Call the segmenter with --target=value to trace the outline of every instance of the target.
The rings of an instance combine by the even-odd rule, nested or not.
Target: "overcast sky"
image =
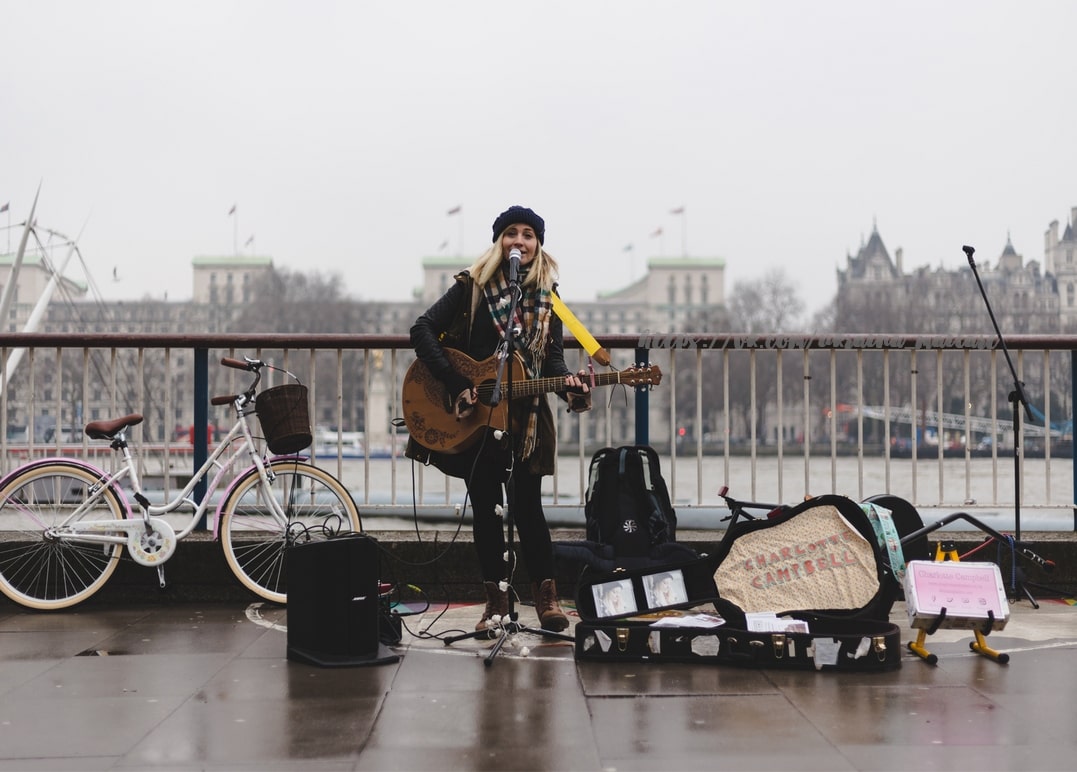
[[[902,246],[905,266],[968,267],[960,246],[974,245],[979,263],[995,262],[1009,236],[1025,260],[1043,260],[1043,235],[1052,219],[1065,225],[1077,200],[1077,2],[660,1],[412,2],[201,2],[0,0],[0,207],[0,227],[25,221],[39,184],[38,225],[78,238],[81,252],[106,297],[190,297],[193,256],[259,254],[290,270],[339,272],[350,295],[375,300],[407,299],[420,281],[425,256],[475,256],[490,243],[493,217],[512,203],[530,206],[547,220],[546,248],[560,260],[562,293],[569,302],[624,287],[655,257],[722,258],[727,266],[726,288],[784,266],[813,311],[832,299],[836,272],[877,226],[891,255]],[[15,250],[21,231],[0,234],[0,251]]]

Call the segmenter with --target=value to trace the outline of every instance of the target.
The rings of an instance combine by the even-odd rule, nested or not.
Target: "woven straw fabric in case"
[[[307,388],[301,384],[288,384],[269,388],[256,396],[256,411],[269,448],[273,453],[282,455],[293,454],[309,446],[312,441],[310,425]]]

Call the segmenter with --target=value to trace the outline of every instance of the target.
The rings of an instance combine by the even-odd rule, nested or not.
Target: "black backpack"
[[[624,446],[617,448],[603,448],[595,453],[590,462],[585,503],[586,534],[589,541],[612,546],[614,555],[621,557],[639,557],[649,555],[656,546],[676,541],[676,516],[669,497],[668,489],[661,473],[659,458],[655,450],[648,446]]]

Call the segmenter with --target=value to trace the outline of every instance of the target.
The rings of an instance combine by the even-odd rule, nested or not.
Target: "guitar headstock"
[[[636,387],[643,386],[655,386],[660,384],[662,379],[662,373],[660,369],[657,365],[639,365],[619,371],[620,379],[620,383]]]

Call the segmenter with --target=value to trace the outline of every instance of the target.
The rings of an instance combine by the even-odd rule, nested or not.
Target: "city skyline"
[[[318,266],[300,266],[282,265],[272,255],[237,252],[233,254],[207,255],[194,256],[188,263],[186,282],[187,291],[176,292],[177,287],[170,287],[162,297],[146,293],[126,295],[115,293],[101,293],[104,299],[133,302],[148,300],[187,303],[199,292],[194,286],[197,282],[195,267],[199,264],[208,264],[219,261],[224,265],[243,264],[272,266],[273,270],[282,270],[310,275],[325,274]],[[410,287],[406,297],[379,297],[362,294],[344,280],[343,297],[353,300],[379,303],[388,302],[413,302],[421,293],[430,291],[423,269],[442,262],[466,264],[473,258],[466,256],[435,254],[419,256],[415,261],[415,281]],[[939,268],[926,263],[910,264],[885,244],[886,238],[875,226],[862,241],[836,268],[836,273],[848,274],[850,261],[870,243],[872,234],[902,275],[909,276],[919,270]],[[652,264],[659,266],[680,261],[680,256],[670,257],[651,255],[641,261],[642,268],[636,276],[622,276],[622,284],[612,285],[589,297],[568,297],[571,301],[586,302],[601,300],[603,296],[618,294],[646,277]],[[1006,253],[1018,255],[1026,265],[1031,262],[1039,263],[1041,272],[1047,269],[1046,255],[1029,256],[1014,248],[1008,236],[1005,243],[997,252],[982,253],[978,251],[976,257],[977,265],[981,270],[994,271],[999,267]],[[788,266],[777,266],[781,270],[785,270],[785,279],[800,299],[805,300],[800,293],[804,286]],[[62,241],[50,245],[50,259],[55,263],[58,253],[70,251],[70,241]],[[751,282],[767,280],[764,269],[757,273],[740,276],[736,281]],[[811,327],[813,314],[820,309],[806,306],[807,311],[800,316],[799,321]],[[701,264],[714,261],[689,254],[685,259],[687,263]],[[836,281],[830,295],[823,303],[831,303],[838,295],[839,287]],[[947,266],[944,270],[962,272],[966,270],[967,265]],[[727,302],[733,290],[727,280],[723,293]],[[13,245],[9,251],[0,251],[0,256],[13,257],[17,250]],[[730,273],[728,261],[717,259],[726,274]],[[68,270],[65,276],[81,283],[81,278]],[[102,280],[96,274],[90,281],[94,285]],[[1071,221],[1067,219],[1061,222],[1063,232]],[[26,254],[35,254],[32,242]],[[17,228],[17,237],[21,238],[23,227]],[[1077,217],[1077,207],[1073,207],[1070,212]],[[75,267],[75,274],[82,270]]]

